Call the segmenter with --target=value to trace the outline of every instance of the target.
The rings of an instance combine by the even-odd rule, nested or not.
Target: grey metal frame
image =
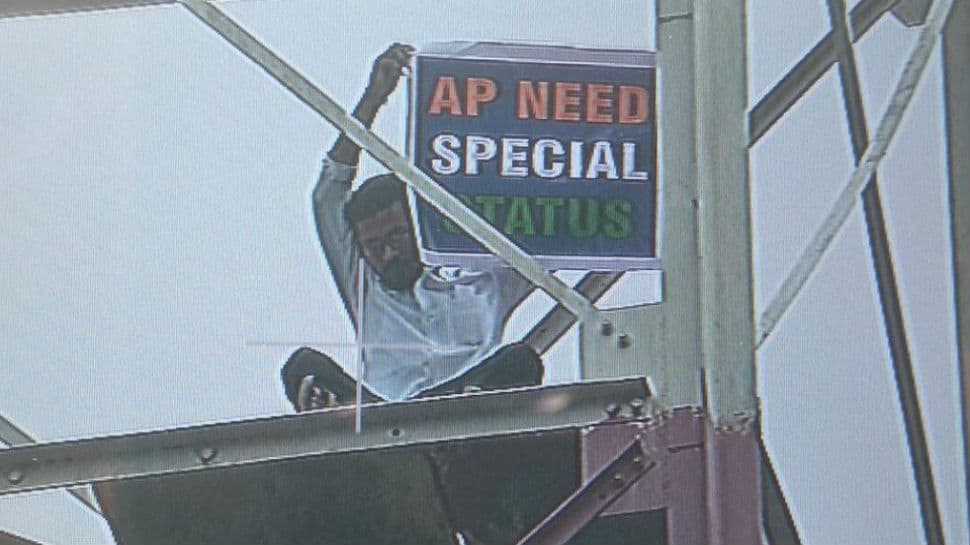
[[[518,541],[517,545],[564,545],[589,523],[607,509],[620,498],[646,474],[656,468],[660,462],[660,454],[658,446],[645,435],[637,435],[629,443],[611,462],[601,469],[563,502],[539,524]],[[589,448],[587,439],[583,449]]]
[[[929,545],[942,545],[944,539],[937,495],[913,372],[911,358],[881,201],[876,173],[872,173],[862,192],[864,215],[869,238],[871,256],[898,393],[905,426],[912,468],[918,495],[925,538]],[[869,144],[867,126],[856,62],[848,27],[844,0],[827,0],[839,75],[843,93],[843,100],[854,156],[858,163]]]
[[[835,40],[834,31],[829,31],[796,65],[749,112],[749,145],[755,145],[770,129],[836,62]],[[853,42],[859,40],[883,15],[887,13],[898,0],[862,0],[851,11],[849,24]]]
[[[714,530],[709,538],[752,542],[750,519],[757,506],[738,514],[723,502],[727,490],[748,498],[760,497],[757,454],[748,438],[757,431],[758,409],[754,377],[754,354],[813,270],[859,190],[872,177],[899,123],[953,0],[937,0],[916,48],[871,145],[867,147],[850,45],[888,11],[912,25],[922,9],[919,1],[862,0],[845,22],[839,2],[832,2],[833,30],[746,115],[744,2],[657,1],[658,41],[662,50],[661,108],[679,115],[661,115],[662,149],[693,150],[693,154],[662,153],[665,269],[665,304],[600,312],[589,302],[615,282],[617,275],[592,277],[579,293],[548,273],[533,259],[427,177],[209,1],[178,0],[186,8],[413,187],[415,191],[554,298],[561,307],[544,327],[537,327],[530,339],[540,348],[549,346],[574,322],[562,309],[582,320],[583,377],[643,375],[660,384],[652,410],[662,413],[678,406],[706,406],[714,418],[711,440],[722,445],[705,462],[715,478],[706,485]],[[578,426],[601,419],[604,400],[643,399],[648,388],[642,381],[625,381],[409,403],[406,410],[393,404],[375,405],[363,414],[368,424],[361,435],[332,432],[354,418],[348,410],[70,442],[16,447],[0,452],[0,494],[126,477],[187,471],[290,457]],[[836,207],[786,283],[789,289],[770,305],[755,342],[751,289],[750,231],[746,151],[837,61],[840,66],[858,165]],[[947,55],[951,185],[959,339],[966,339],[966,260],[958,253],[967,237],[965,217],[966,156],[953,151],[967,142],[965,122],[962,141],[956,141],[954,126],[967,109],[954,107],[956,92],[966,92],[965,76],[958,91],[950,83],[967,58]],[[176,0],[6,0],[0,3],[0,17],[169,4]],[[883,234],[873,233],[877,274],[890,302],[883,311],[893,315],[891,265]],[[960,344],[965,412],[968,388],[965,345]],[[875,193],[866,200],[877,230],[881,225]],[[887,315],[887,330],[902,332],[902,321]],[[904,331],[902,345],[892,347],[895,360],[906,352]],[[921,506],[936,501],[931,486],[928,500],[921,489]],[[717,470],[727,464],[739,472],[729,475]],[[931,507],[923,523],[933,527]],[[541,410],[553,406],[564,412]]]
[[[170,4],[175,4],[177,0],[0,0],[0,18],[27,16],[47,15],[131,8]]]
[[[12,447],[17,446],[35,444],[36,440],[1,414],[0,415],[0,442]],[[90,510],[96,514],[101,515],[101,511],[96,499],[87,486],[82,487],[70,488],[65,490]]]
[[[202,0],[178,0],[181,4],[245,56],[249,58],[316,112],[326,119],[383,165],[398,175],[407,185],[448,219],[459,225],[487,249],[516,270],[535,285],[548,293],[573,314],[580,317],[595,316],[596,310],[588,300],[549,272],[530,255],[509,240],[495,227],[468,207],[408,160],[385,141],[366,128],[304,76],[269,49],[215,5]]]
[[[967,520],[970,524],[970,106],[967,101],[970,92],[970,2],[962,0],[955,3],[944,31],[943,45],[944,93],[946,113],[947,147],[952,260],[956,322],[955,329],[960,380],[961,404],[967,507]]]
[[[354,434],[355,410],[350,406],[292,415],[245,420],[142,433],[61,442],[17,446],[0,452],[0,495],[118,479],[167,474],[310,456],[436,443],[486,437],[579,428],[605,420],[609,405],[622,405],[649,398],[649,391],[643,379],[629,379],[434,398],[398,403],[369,404],[363,412],[363,433]]]

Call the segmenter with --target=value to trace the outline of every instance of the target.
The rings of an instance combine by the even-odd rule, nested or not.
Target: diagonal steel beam
[[[801,541],[787,501],[766,447],[762,438],[759,442],[761,458],[761,474],[763,517],[763,525],[767,539],[768,545],[801,545]]]
[[[539,354],[543,354],[557,341],[563,336],[577,320],[562,304],[556,304],[524,337],[522,342],[530,346]],[[589,272],[583,276],[574,289],[594,303],[600,299],[622,276],[623,272]]]
[[[319,115],[327,120],[379,162],[397,175],[422,198],[448,219],[459,225],[478,242],[560,303],[577,317],[594,317],[597,311],[588,300],[548,271],[530,255],[512,242],[494,226],[477,214],[397,151],[392,146],[361,124],[309,80],[258,40],[214,4],[201,0],[178,0],[182,5],[219,36],[255,63]]]
[[[766,340],[806,284],[854,208],[859,194],[884,157],[899,127],[937,42],[944,23],[953,4],[953,0],[937,0],[932,9],[931,14],[906,62],[904,69],[893,91],[889,106],[879,122],[875,135],[834,204],[802,253],[795,265],[761,315],[758,325],[758,347]]]
[[[862,197],[873,265],[896,384],[904,421],[913,472],[919,499],[921,516],[926,542],[930,545],[943,545],[944,539],[935,484],[915,381],[905,326],[875,170],[863,190]],[[858,164],[868,145],[868,134],[860,84],[853,50],[845,17],[845,0],[828,0],[828,5],[839,75],[843,91],[843,100],[855,159]]]
[[[808,54],[751,109],[748,120],[749,130],[749,146],[753,146],[832,66],[836,62],[835,35],[830,32],[812,48]],[[857,41],[886,13],[896,4],[898,0],[863,0],[850,12],[850,28],[852,40]]]
[[[657,453],[648,446],[643,438],[637,437],[609,464],[601,470],[587,483],[578,489],[566,499],[543,520],[518,541],[517,545],[565,545],[588,524],[620,497],[641,478],[658,465]]]
[[[11,447],[34,444],[36,443],[35,439],[21,429],[12,422],[0,415],[0,442],[4,443]],[[102,515],[98,504],[93,495],[87,487],[79,487],[77,488],[69,488],[67,491],[94,513],[100,516]]]
[[[0,0],[0,19],[14,17],[27,16],[50,15],[120,9],[170,4],[175,4],[177,0]]]
[[[0,545],[43,545],[43,544],[0,530]]]

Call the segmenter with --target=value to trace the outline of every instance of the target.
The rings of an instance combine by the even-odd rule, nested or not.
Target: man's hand
[[[406,44],[394,43],[374,61],[367,88],[351,115],[360,121],[364,126],[370,128],[379,110],[397,86],[400,76],[408,70],[415,50],[412,46]],[[360,156],[360,148],[345,135],[341,134],[328,154],[330,158],[339,163],[356,166]]]
[[[395,89],[402,74],[409,70],[412,57],[415,51],[414,47],[406,44],[394,43],[375,60],[363,100],[379,104],[383,104]]]

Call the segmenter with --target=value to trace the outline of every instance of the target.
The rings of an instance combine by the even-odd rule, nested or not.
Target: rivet
[[[644,411],[645,403],[643,399],[639,398],[633,398],[629,403],[632,413],[634,417],[640,417],[644,415]]]
[[[614,487],[618,488],[622,488],[624,484],[624,479],[622,475],[623,474],[618,473],[614,475],[613,479],[613,483]]]
[[[10,483],[15,485],[20,483],[24,480],[24,475],[22,471],[18,470],[12,470],[7,474],[7,478]]]
[[[629,347],[632,343],[632,339],[627,333],[622,333],[617,336],[617,345],[620,349],[624,349]]]
[[[621,405],[614,403],[610,403],[606,409],[606,413],[609,418],[614,418],[618,417],[621,411]]]

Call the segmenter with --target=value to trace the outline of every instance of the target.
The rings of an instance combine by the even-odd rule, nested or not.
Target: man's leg
[[[286,394],[295,409],[299,412],[298,399],[301,382],[306,377],[312,375],[314,385],[332,394],[338,405],[355,403],[356,397],[356,381],[349,375],[331,358],[327,355],[307,347],[302,347],[293,353],[284,365],[281,371],[281,376]],[[382,400],[364,386],[363,391],[363,402],[373,402]]]
[[[540,356],[530,346],[523,343],[513,343],[503,347],[474,367],[456,378],[420,393],[417,397],[427,397],[460,393],[469,388],[488,390],[503,389],[537,385],[541,383],[544,373],[544,367]]]

